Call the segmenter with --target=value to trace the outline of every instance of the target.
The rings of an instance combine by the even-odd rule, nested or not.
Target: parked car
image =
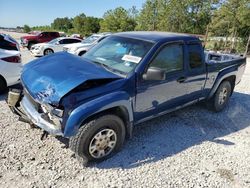
[[[40,33],[35,34],[37,35],[33,35],[25,36],[21,37],[21,44],[23,47],[27,47],[30,51],[31,48],[34,44],[48,42],[56,38],[60,37],[59,33],[57,32],[42,32]]]
[[[83,40],[77,38],[59,37],[47,43],[39,43],[32,46],[30,50],[32,55],[37,56],[42,56],[51,54],[56,52],[63,51],[63,46],[67,44],[74,44],[79,43]]]
[[[232,60],[222,61],[205,62],[204,53],[200,40],[192,36],[179,34],[155,32],[126,32],[113,34],[92,48],[81,58],[67,53],[58,53],[32,62],[26,65],[21,77],[22,83],[24,87],[24,91],[10,91],[9,96],[9,105],[23,120],[34,124],[51,134],[69,138],[70,147],[81,161],[101,161],[111,156],[121,148],[125,139],[132,136],[133,127],[145,121],[198,102],[202,100],[206,101],[210,108],[217,112],[223,110],[228,103],[236,84],[240,83],[246,64],[246,58],[233,56]],[[26,115],[17,112],[20,107]],[[15,101],[12,96],[20,95]]]
[[[0,34],[0,49],[10,50],[19,51],[20,51],[20,48],[18,42],[13,38],[9,35],[1,33]]]
[[[20,55],[18,42],[8,35],[2,34],[0,34],[0,93],[1,93],[6,90],[7,87],[16,84],[20,81],[21,69],[22,71],[21,55]]]
[[[99,34],[94,34],[84,40],[80,43],[76,44],[72,44],[66,45],[64,46],[63,50],[75,55],[81,56],[85,53],[92,47],[98,43],[106,37],[110,35],[112,33],[101,33]]]

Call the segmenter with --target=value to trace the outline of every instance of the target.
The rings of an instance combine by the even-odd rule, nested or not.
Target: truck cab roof
[[[161,42],[174,41],[178,40],[187,41],[196,41],[200,42],[199,38],[198,37],[186,34],[174,33],[170,32],[166,32],[148,31],[135,31],[131,32],[127,32],[117,33],[113,35],[124,37],[131,38],[148,41],[155,43]]]

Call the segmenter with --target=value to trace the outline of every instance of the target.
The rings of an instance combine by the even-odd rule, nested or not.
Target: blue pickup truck
[[[223,110],[227,104],[236,84],[240,82],[246,66],[246,59],[242,57],[209,53],[205,54],[200,40],[193,36],[172,33],[154,32],[124,32],[111,35],[90,50],[83,57],[78,57],[65,52],[58,53],[35,60],[26,65],[21,76],[22,90],[11,90],[8,95],[8,103],[13,112],[19,115],[21,120],[36,125],[51,135],[58,135],[68,138],[70,147],[81,161],[101,161],[111,156],[121,148],[126,138],[131,138],[133,127],[145,121],[198,102],[205,101],[211,109],[217,112]]]

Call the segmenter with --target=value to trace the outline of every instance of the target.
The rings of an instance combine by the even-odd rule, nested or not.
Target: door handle
[[[181,77],[177,79],[177,82],[182,83],[186,81],[186,77]]]

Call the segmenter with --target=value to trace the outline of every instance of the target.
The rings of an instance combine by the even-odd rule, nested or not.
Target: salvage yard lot
[[[42,131],[38,129],[30,129],[29,125],[18,121],[17,117],[12,114],[5,102],[6,95],[0,96],[0,175],[0,187],[123,187],[250,187],[250,83],[250,60],[241,82],[236,88],[228,106],[222,113],[216,113],[209,111],[202,105],[195,105],[147,122],[135,128],[133,139],[127,141],[122,151],[110,159],[98,164],[92,164],[88,167],[83,167],[79,164],[70,150],[66,139],[49,136],[46,140],[40,141]],[[25,64],[33,58],[27,50],[22,50],[22,59]]]

